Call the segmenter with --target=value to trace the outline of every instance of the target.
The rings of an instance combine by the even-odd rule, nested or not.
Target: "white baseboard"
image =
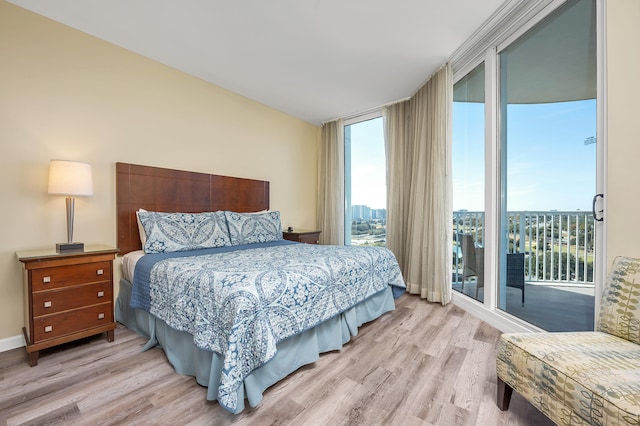
[[[25,346],[23,335],[16,335],[16,336],[0,339],[0,352],[3,352],[18,348]]]

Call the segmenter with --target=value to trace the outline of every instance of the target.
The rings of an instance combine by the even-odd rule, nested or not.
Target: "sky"
[[[507,177],[507,210],[512,211],[561,211],[590,210],[592,199],[596,192],[596,143],[585,144],[585,140],[596,136],[596,100],[535,104],[509,105],[507,113]],[[453,150],[452,154],[453,210],[484,211],[484,105],[479,103],[455,103],[453,113]],[[382,118],[351,124],[352,174],[352,205],[364,205],[378,209],[386,208],[386,167]]]
[[[556,210],[561,211],[590,210],[592,199],[596,192],[596,143],[585,144],[585,140],[596,136],[596,100],[577,101],[539,104],[508,105],[507,114],[507,211],[543,211]],[[452,155],[453,169],[453,210],[484,211],[483,189],[484,157],[484,104],[454,102],[453,118],[453,151]]]
[[[386,209],[386,164],[384,143],[383,118],[377,118],[351,125],[351,181],[352,185],[351,192],[351,205],[365,205],[375,209]]]

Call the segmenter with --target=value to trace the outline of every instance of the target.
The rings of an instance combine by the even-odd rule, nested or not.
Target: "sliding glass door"
[[[493,40],[487,42],[456,69],[453,91],[452,178],[453,185],[452,284],[454,295],[465,307],[490,311],[506,328],[531,329],[530,324],[549,331],[593,330],[597,277],[603,277],[601,251],[603,222],[595,222],[592,211],[595,196],[604,186],[598,171],[602,169],[604,148],[598,134],[597,123],[604,120],[598,113],[598,70],[598,44],[603,42],[596,32],[596,0],[568,0],[522,3],[521,19],[504,23]]]
[[[592,330],[594,314],[594,222],[591,212],[591,203],[596,191],[596,27],[595,2],[591,0],[574,0],[567,3],[499,52],[500,160],[500,234],[498,308],[546,330]]]
[[[484,238],[485,234],[484,217],[484,181],[485,170],[484,166],[485,128],[485,69],[483,62],[468,73],[453,86],[453,151],[452,155],[453,167],[453,241],[452,287],[454,290],[480,301],[484,300]]]

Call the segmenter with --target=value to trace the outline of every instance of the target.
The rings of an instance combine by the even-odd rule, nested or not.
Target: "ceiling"
[[[183,0],[179,1],[161,0],[7,0],[12,3],[147,57],[314,124],[359,113],[411,96],[427,78],[503,4],[505,0],[254,0]]]

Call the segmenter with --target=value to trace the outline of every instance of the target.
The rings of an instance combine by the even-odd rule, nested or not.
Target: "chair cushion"
[[[496,367],[498,377],[515,390],[557,424],[593,424],[597,425],[640,424],[640,345],[603,332],[568,332],[564,333],[533,333],[503,334],[499,342]]]
[[[614,261],[602,295],[596,330],[608,333],[636,343],[640,344],[640,259],[625,257],[617,257]]]

